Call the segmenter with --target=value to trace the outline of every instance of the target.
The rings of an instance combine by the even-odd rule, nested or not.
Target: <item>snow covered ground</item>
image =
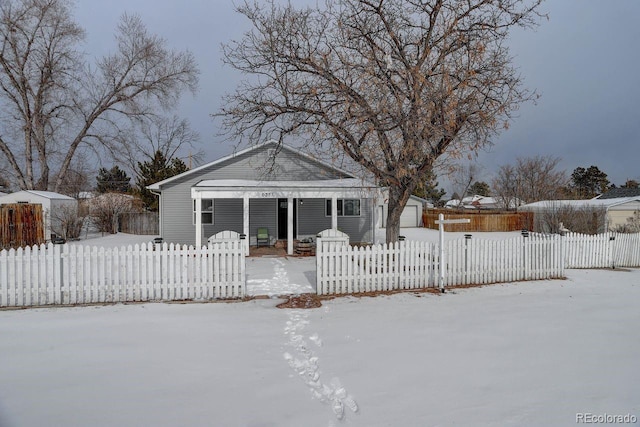
[[[324,426],[575,426],[577,414],[640,416],[640,341],[637,334],[640,327],[640,269],[624,270],[567,270],[568,280],[525,282],[457,290],[443,295],[406,293],[372,298],[345,297],[327,301],[319,308],[307,310],[277,309],[278,298],[236,303],[144,304],[0,311],[0,426]],[[268,293],[280,286],[303,289],[312,265],[288,263],[284,258],[248,259],[248,279]]]

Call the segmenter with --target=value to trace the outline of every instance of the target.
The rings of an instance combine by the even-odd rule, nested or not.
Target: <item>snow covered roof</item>
[[[194,187],[203,188],[296,188],[378,188],[375,184],[369,183],[357,178],[344,178],[340,179],[317,180],[303,181],[277,181],[255,180],[224,179],[220,180],[203,180],[194,185]]]
[[[598,207],[607,208],[635,201],[640,201],[640,196],[628,197],[604,199],[568,200],[548,200],[531,203],[520,206],[520,210],[539,210],[551,207],[563,207],[565,206],[578,208],[585,207]]]
[[[23,190],[14,193],[10,193],[10,195],[30,194],[49,199],[54,200],[75,200],[74,198],[58,193],[49,191],[33,190]]]

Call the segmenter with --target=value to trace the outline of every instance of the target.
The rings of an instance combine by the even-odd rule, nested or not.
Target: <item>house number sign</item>
[[[261,195],[262,198],[272,198],[274,197],[274,193],[270,192],[262,192]]]

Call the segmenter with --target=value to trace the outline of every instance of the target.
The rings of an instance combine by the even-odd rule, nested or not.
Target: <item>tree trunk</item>
[[[387,243],[396,242],[399,240],[400,230],[400,218],[406,204],[411,194],[410,188],[401,188],[394,186],[389,186],[388,209],[386,225],[386,239]]]

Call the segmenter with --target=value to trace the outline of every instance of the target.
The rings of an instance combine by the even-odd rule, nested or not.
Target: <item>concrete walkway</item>
[[[266,296],[293,295],[316,292],[316,257],[273,257],[265,256],[263,257],[247,257],[246,262],[246,270],[247,276],[246,287],[248,296]]]

